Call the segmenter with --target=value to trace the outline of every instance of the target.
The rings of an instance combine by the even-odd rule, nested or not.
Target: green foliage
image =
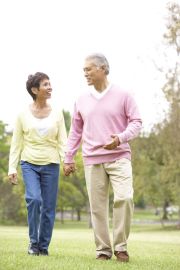
[[[61,169],[60,186],[58,197],[58,207],[57,211],[61,211],[62,212],[67,209],[71,209],[76,211],[78,215],[79,221],[81,218],[81,211],[86,208],[87,202],[88,201],[87,197],[86,186],[84,176],[84,171],[81,151],[78,151],[78,152],[75,159],[76,165],[76,172],[67,177],[63,174],[62,170]]]
[[[67,132],[68,134],[70,129],[71,123],[71,116],[69,112],[68,111],[64,111],[63,109],[63,112],[65,123],[66,128]]]
[[[11,137],[11,133],[7,133],[6,130],[6,124],[4,124],[1,120],[0,122],[0,222],[3,223],[15,223],[25,221],[25,208],[23,195],[24,193],[22,186],[20,184],[17,186],[13,186],[9,183],[7,173],[8,175],[8,162],[9,152]]]
[[[174,63],[165,75],[166,79],[163,89],[167,100],[169,103],[169,110],[165,119],[160,123],[154,126],[150,134],[136,139],[132,144],[132,152],[135,153],[133,157],[134,178],[135,194],[135,204],[140,200],[145,200],[146,204],[151,204],[155,206],[162,205],[166,212],[166,206],[171,203],[180,205],[180,157],[180,79],[180,5],[172,2],[168,4],[167,31],[164,36],[166,42],[171,48],[177,56]],[[163,217],[167,216],[165,211]]]
[[[142,191],[143,195],[139,194],[149,202],[156,206],[161,204],[166,212],[166,205],[172,203],[180,205],[180,160],[180,82],[180,63],[179,59],[180,53],[180,6],[176,3],[168,3],[168,10],[167,31],[164,36],[165,40],[169,46],[171,46],[177,56],[173,66],[172,66],[165,75],[166,79],[163,89],[168,102],[169,102],[169,111],[164,121],[153,127],[151,134],[146,138],[139,138],[140,141],[139,146],[143,147],[141,154],[141,163],[146,169],[141,169],[136,173],[138,166],[136,160],[134,162],[136,163],[135,168],[135,181],[140,182],[144,188]],[[134,185],[137,187],[141,184]],[[141,143],[146,141],[146,144]],[[167,215],[164,212],[164,217]]]
[[[0,122],[0,181],[2,181],[4,177],[7,173],[7,167],[8,153],[9,149],[8,140],[8,135],[6,131],[6,124],[4,124],[1,120]]]
[[[167,21],[166,28],[167,26],[166,33],[164,34],[164,38],[168,45],[171,45],[176,47],[176,50],[179,55],[180,51],[180,43],[179,39],[180,33],[179,34],[180,26],[180,6],[177,2],[173,1],[170,1],[167,5],[168,14],[167,19]]]
[[[176,2],[171,2],[168,6],[168,11],[167,30],[164,36],[167,43],[173,50],[177,57],[175,58],[174,65],[169,70],[166,75],[166,81],[163,90],[165,94],[170,106],[169,114],[167,118],[163,124],[163,128],[159,128],[158,130],[161,135],[165,151],[164,158],[165,165],[161,173],[165,178],[167,183],[169,183],[168,188],[170,188],[172,193],[172,199],[180,205],[180,165],[179,167],[180,161],[180,104],[180,60],[179,62],[180,54],[180,5]]]

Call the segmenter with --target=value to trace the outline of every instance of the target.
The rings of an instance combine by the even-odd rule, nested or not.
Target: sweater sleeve
[[[119,134],[117,134],[119,138],[121,144],[129,141],[136,137],[139,133],[142,126],[142,122],[138,108],[136,103],[134,99],[131,95],[128,94],[125,101],[125,105],[124,110],[125,108],[125,114],[128,120],[128,124],[125,130]]]
[[[65,150],[67,142],[67,136],[65,124],[63,113],[61,112],[60,124],[59,125],[58,140],[58,148],[60,157],[63,162],[64,160],[65,154]]]
[[[20,155],[22,150],[23,142],[23,134],[22,123],[20,117],[21,116],[19,116],[16,121],[11,142],[10,152],[9,157],[9,166],[8,175],[10,174],[17,173],[17,169],[18,163],[20,159]]]
[[[67,147],[66,152],[65,159],[64,163],[73,163],[74,161],[73,159],[79,147],[80,147],[82,135],[83,129],[83,121],[82,117],[80,113],[77,109],[77,105],[75,104],[74,112],[73,114],[71,126],[70,131],[68,138]]]

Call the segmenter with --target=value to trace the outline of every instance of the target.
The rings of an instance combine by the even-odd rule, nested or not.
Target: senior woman
[[[18,183],[17,176],[17,167],[20,160],[23,179],[25,186],[25,196],[28,215],[28,222],[30,243],[28,249],[28,254],[33,255],[48,255],[48,248],[51,240],[55,217],[56,202],[57,196],[60,164],[60,160],[64,158],[64,152],[67,138],[63,114],[62,111],[55,110],[48,102],[51,97],[52,90],[49,77],[46,73],[38,72],[33,75],[29,75],[26,85],[27,90],[33,100],[32,104],[18,115],[14,130],[10,148],[9,163],[9,169],[8,173],[10,182],[15,185]]]

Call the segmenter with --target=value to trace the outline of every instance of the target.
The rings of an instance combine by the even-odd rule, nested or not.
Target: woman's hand
[[[8,175],[10,183],[14,185],[17,185],[18,183],[17,177],[17,173],[12,173],[14,174],[9,174],[9,177]]]

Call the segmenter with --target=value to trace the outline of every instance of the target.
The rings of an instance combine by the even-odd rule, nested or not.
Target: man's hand
[[[10,183],[13,185],[17,185],[18,184],[17,177],[17,173],[12,173],[14,174],[10,174],[9,177],[8,175]]]
[[[103,146],[103,148],[109,150],[116,149],[119,144],[120,146],[120,141],[118,137],[118,136],[113,134],[112,136],[111,134],[112,141]]]
[[[71,175],[70,174],[75,172],[76,168],[75,167],[75,163],[65,163],[63,166],[64,175],[67,176]]]

